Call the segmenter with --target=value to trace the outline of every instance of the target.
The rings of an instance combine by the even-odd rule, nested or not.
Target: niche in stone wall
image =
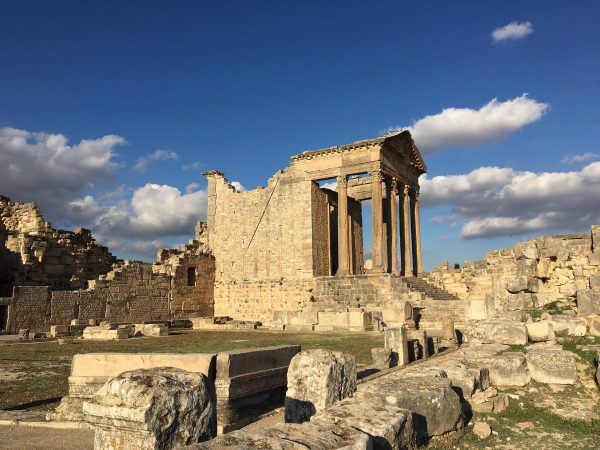
[[[196,267],[188,267],[187,272],[187,286],[191,287],[195,287],[196,285],[197,278],[196,273]]]

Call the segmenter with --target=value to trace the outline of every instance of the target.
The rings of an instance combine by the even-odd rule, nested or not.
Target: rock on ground
[[[477,322],[470,330],[466,331],[469,342],[475,342],[487,344],[525,345],[528,341],[527,329],[523,323],[499,319],[488,319]]]
[[[531,342],[542,342],[555,340],[555,336],[553,327],[551,322],[547,320],[542,321],[534,322],[527,323],[526,326],[528,337]]]
[[[554,384],[575,384],[577,377],[577,372],[575,358],[574,354],[568,351],[551,349],[545,350],[538,348],[527,351],[527,365],[532,379],[541,383]]]
[[[469,361],[465,361],[470,365],[475,365],[478,367],[487,367],[489,371],[489,381],[492,386],[524,386],[529,383],[531,378],[526,364],[525,355],[519,352],[506,352],[497,355],[480,357],[474,357]]]
[[[473,433],[479,437],[479,438],[484,439],[488,438],[491,434],[492,430],[489,424],[485,422],[475,422],[473,429]]]
[[[377,347],[371,349],[371,353],[372,357],[373,365],[375,368],[383,370],[391,367],[392,359],[392,353],[391,349]]]
[[[562,314],[558,315],[554,315],[552,321],[551,321],[554,331],[557,336],[585,336],[587,329],[587,324],[584,318]]]
[[[106,383],[95,395],[92,402],[84,402],[83,409],[87,421],[96,427],[95,450],[130,449],[169,449],[177,445],[190,444],[209,439],[216,435],[216,409],[213,389],[204,375],[173,368],[153,368],[136,370],[123,373]]]
[[[285,421],[289,423],[299,423],[309,420],[311,416],[337,401],[353,395],[356,390],[357,367],[355,357],[341,352],[319,349],[302,351],[292,358],[287,375],[287,389],[285,403]]]
[[[324,450],[333,449],[356,450],[373,450],[372,437],[344,424],[331,424],[313,421],[300,424],[280,424],[265,428],[257,432],[249,432],[244,430],[234,431],[218,437],[210,441],[183,447],[177,447],[177,450],[233,450],[250,449],[273,450]]]
[[[413,411],[413,425],[418,441],[426,440],[430,436],[441,435],[462,428],[463,422],[461,400],[457,393],[453,390],[451,381],[446,378],[424,374],[420,376],[401,371],[392,373],[360,385],[358,391],[355,395],[358,400],[365,403],[386,404]]]
[[[415,439],[412,412],[401,408],[385,404],[377,404],[361,402],[354,398],[350,398],[341,401],[329,407],[323,412],[311,418],[311,422],[330,424],[336,426],[340,425],[349,426],[373,437],[374,448],[389,449],[403,449],[415,447]]]

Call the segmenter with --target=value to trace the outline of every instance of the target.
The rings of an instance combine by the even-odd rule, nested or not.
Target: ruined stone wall
[[[272,322],[274,311],[308,311],[331,310],[360,307],[370,311],[379,311],[387,307],[397,307],[407,300],[419,306],[423,297],[409,290],[400,277],[389,275],[370,277],[366,275],[343,277],[318,277],[302,280],[246,281],[232,281],[215,284],[215,298],[222,300],[215,303],[215,316],[227,315],[240,320],[258,320],[264,322]]]
[[[488,313],[493,314],[501,311],[530,309],[543,306],[552,302],[558,302],[564,305],[576,306],[577,292],[593,289],[591,281],[594,275],[600,273],[600,227],[593,225],[591,234],[580,234],[540,237],[517,244],[511,248],[488,252],[484,260],[475,261],[472,267],[468,263],[465,268],[454,269],[445,264],[433,270],[427,277],[430,282],[444,288],[463,299],[472,300],[488,299]]]
[[[196,316],[212,316],[214,312],[214,284],[215,262],[213,257],[209,254],[206,246],[198,240],[193,240],[181,250],[169,249],[161,249],[158,253],[157,263],[152,267],[155,273],[162,273],[170,276],[170,308],[172,318],[186,318]]]
[[[311,277],[313,273],[312,248],[312,227],[310,211],[311,203],[312,182],[296,178],[292,171],[278,172],[269,182],[267,187],[243,192],[236,191],[222,175],[209,175],[208,193],[209,197],[208,220],[209,246],[216,263],[215,279],[217,283],[229,280],[277,280],[281,278],[299,279]]]
[[[88,281],[108,272],[117,260],[106,247],[96,244],[89,230],[80,228],[74,232],[53,229],[43,218],[35,203],[19,203],[0,196],[0,255],[0,260],[6,263],[0,269],[0,295],[10,295],[12,287],[16,285],[26,286],[50,286],[56,289],[78,289],[86,287]]]

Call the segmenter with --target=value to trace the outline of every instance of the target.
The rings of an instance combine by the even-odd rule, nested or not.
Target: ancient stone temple
[[[204,172],[208,182],[208,244],[216,263],[215,282],[215,314],[259,320],[270,320],[276,310],[313,310],[331,306],[379,306],[386,302],[397,303],[408,290],[401,278],[417,275],[422,271],[419,210],[419,176],[426,172],[426,166],[409,132],[405,131],[346,145],[301,153],[291,158],[291,165],[269,179],[267,187],[239,193],[219,171]],[[362,205],[366,200],[371,203],[372,259],[365,264]]]

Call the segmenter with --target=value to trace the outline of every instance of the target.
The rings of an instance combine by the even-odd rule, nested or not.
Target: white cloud
[[[510,168],[482,167],[464,175],[440,176],[429,179],[425,176],[420,179],[423,207],[449,205],[452,209],[450,216],[463,222],[461,237],[468,239],[475,238],[524,234],[533,231],[581,230],[593,223],[600,223],[600,198],[597,194],[600,190],[600,162],[594,162],[577,171],[536,173],[527,171],[520,172]],[[440,215],[435,221],[442,224],[444,216]]]
[[[408,129],[423,154],[431,153],[441,148],[452,147],[466,147],[492,140],[499,140],[531,123],[540,119],[549,108],[549,104],[539,102],[530,98],[526,93],[511,100],[500,102],[495,98],[479,109],[463,108],[447,108],[434,115],[430,115],[418,120],[411,126],[406,127],[398,126],[391,127],[384,131]]]
[[[124,138],[114,135],[108,135],[98,139],[81,140],[78,144],[69,145],[67,137],[63,135],[29,131],[11,128],[0,128],[0,193],[19,201],[36,201],[51,220],[61,218],[66,204],[82,196],[85,191],[95,184],[110,180],[119,165],[115,160],[116,156],[115,148],[125,143]]]
[[[587,161],[600,158],[600,154],[590,152],[586,152],[586,153],[574,155],[568,155],[560,161],[563,163],[570,165]]]
[[[499,42],[509,40],[518,40],[523,38],[527,36],[533,32],[533,25],[529,22],[518,22],[514,21],[502,27],[496,29],[490,34],[494,42]]]
[[[182,170],[186,171],[193,170],[200,170],[203,166],[204,165],[200,162],[197,161],[189,164],[185,164],[181,166]]]
[[[134,166],[134,170],[141,172],[145,171],[149,163],[153,161],[157,161],[176,160],[178,157],[177,153],[172,151],[167,151],[159,149],[152,153],[139,157]]]

